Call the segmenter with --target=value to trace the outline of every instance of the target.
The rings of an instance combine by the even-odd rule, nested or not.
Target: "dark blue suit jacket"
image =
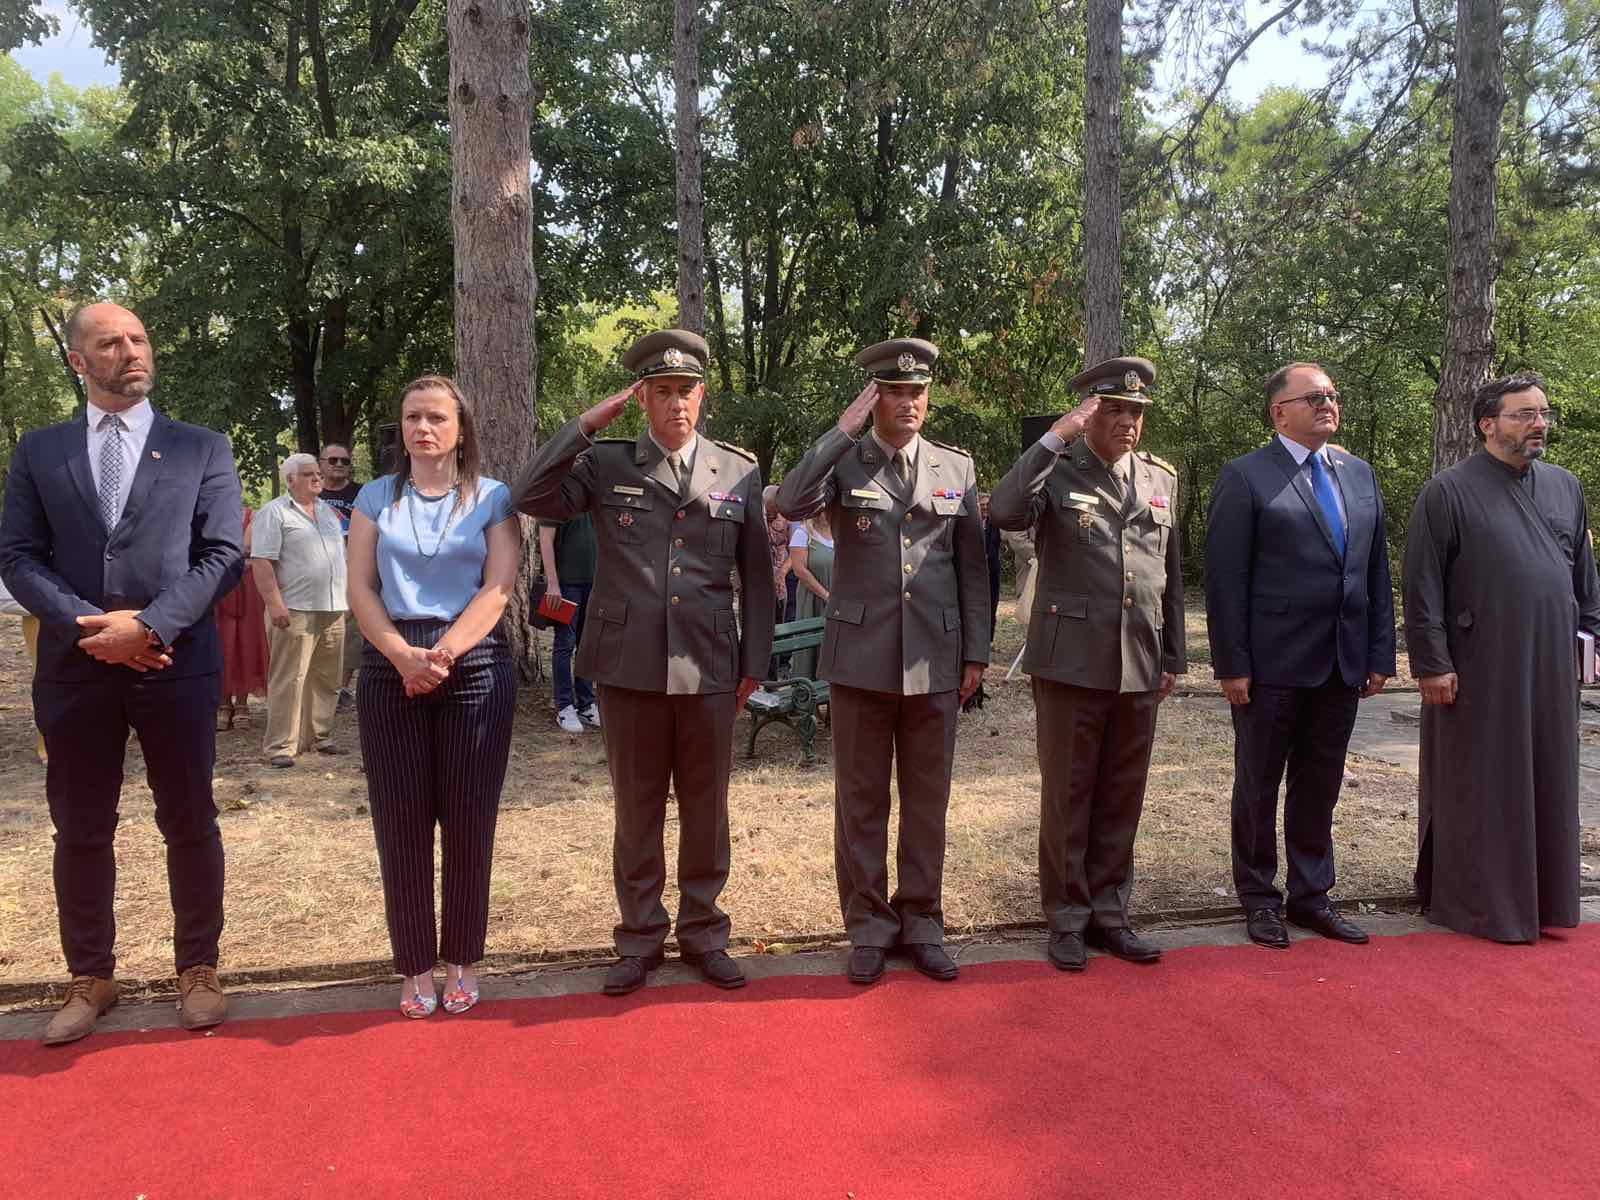
[[[1329,527],[1308,477],[1276,435],[1268,446],[1227,463],[1213,488],[1208,521],[1204,575],[1213,670],[1217,678],[1251,677],[1254,683],[1290,687],[1319,687],[1336,667],[1346,685],[1364,685],[1369,672],[1394,675],[1396,639],[1382,497],[1370,465],[1345,451],[1329,448],[1330,471],[1342,496],[1346,517],[1346,551],[1341,562]]]
[[[220,433],[178,422],[156,411],[121,520],[109,537],[101,518],[88,457],[86,420],[82,418],[25,434],[12,458],[0,526],[0,576],[19,603],[41,620],[37,680],[46,681],[127,680],[135,675],[131,668],[100,663],[76,647],[84,632],[75,622],[77,616],[133,608],[172,648],[173,664],[160,673],[163,678],[216,672],[221,668],[221,646],[212,612],[216,600],[237,584],[243,570],[241,489],[229,443]]]

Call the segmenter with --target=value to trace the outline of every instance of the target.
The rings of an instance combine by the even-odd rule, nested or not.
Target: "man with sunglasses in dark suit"
[[[1395,672],[1395,626],[1382,497],[1369,464],[1328,442],[1340,425],[1339,396],[1322,366],[1301,362],[1282,367],[1266,381],[1266,417],[1276,431],[1269,445],[1226,464],[1212,490],[1204,571],[1212,667],[1231,705],[1235,734],[1235,777],[1232,802],[1232,856],[1235,885],[1253,942],[1286,950],[1290,940],[1283,919],[1335,940],[1365,944],[1367,934],[1333,910],[1328,898],[1335,879],[1331,824],[1359,699],[1375,695]],[[1276,888],[1277,795],[1287,772],[1283,833],[1287,856],[1287,898]]]

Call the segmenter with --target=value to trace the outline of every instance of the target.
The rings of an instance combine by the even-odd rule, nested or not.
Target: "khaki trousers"
[[[330,741],[338,691],[342,681],[345,612],[327,612],[290,609],[290,625],[282,630],[274,625],[269,613],[265,618],[269,652],[268,697],[264,753],[269,757],[280,755],[294,756]]]

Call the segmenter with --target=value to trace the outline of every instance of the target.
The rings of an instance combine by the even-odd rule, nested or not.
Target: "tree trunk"
[[[453,180],[452,193],[455,275],[455,339],[458,383],[474,405],[484,474],[513,484],[531,455],[536,439],[535,383],[537,356],[534,326],[537,283],[532,254],[530,19],[529,0],[448,0],[448,23]],[[503,620],[513,659],[524,682],[537,681],[541,673],[529,618],[534,606],[531,522],[525,519],[517,586]]]
[[[676,103],[678,254],[677,298],[679,327],[703,335],[705,331],[705,276],[703,199],[700,133],[697,0],[676,0],[676,17],[674,25],[674,79]]]
[[[1123,350],[1122,319],[1123,288],[1121,262],[1121,108],[1122,6],[1119,0],[1088,0],[1086,11],[1085,170],[1084,243],[1085,365],[1120,355]]]
[[[1469,456],[1476,444],[1471,418],[1473,390],[1491,376],[1495,344],[1496,279],[1499,267],[1496,209],[1496,170],[1506,94],[1502,64],[1503,0],[1458,0],[1455,48],[1455,74],[1444,347],[1434,409],[1432,466],[1435,473]]]

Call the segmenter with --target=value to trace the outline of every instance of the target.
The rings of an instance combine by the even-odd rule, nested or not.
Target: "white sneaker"
[[[584,727],[574,706],[569,705],[561,710],[557,716],[557,723],[562,730],[570,734],[581,734]]]
[[[578,714],[584,723],[598,729],[601,725],[601,719],[597,704],[592,703]]]

